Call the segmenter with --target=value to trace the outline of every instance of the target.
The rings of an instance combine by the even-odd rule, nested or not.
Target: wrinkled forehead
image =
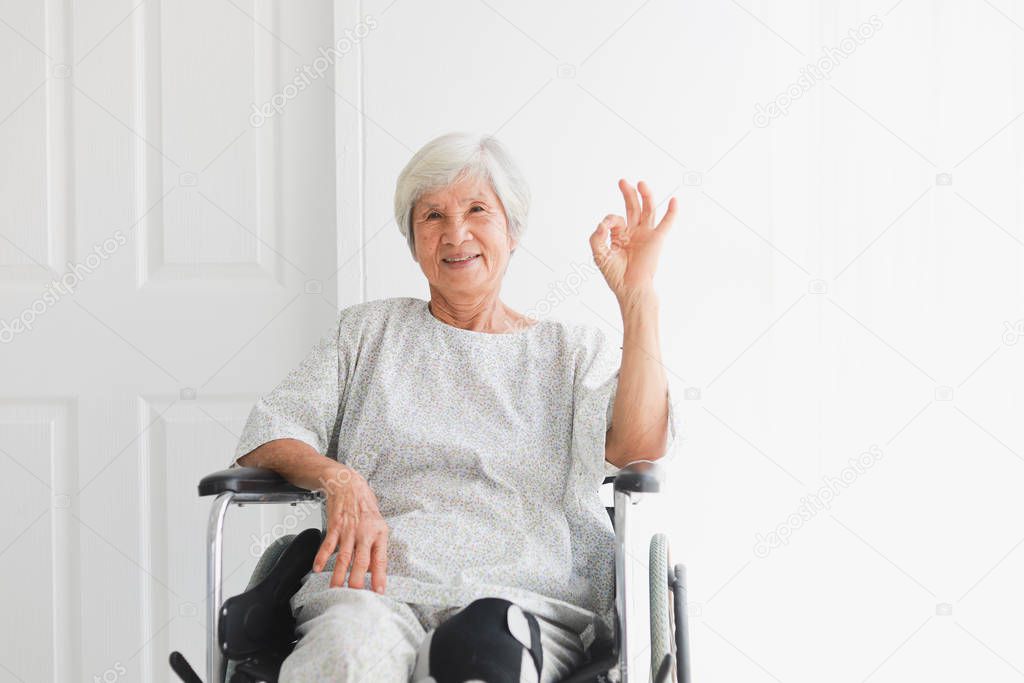
[[[468,205],[475,201],[482,201],[486,203],[498,204],[498,199],[490,182],[487,178],[472,176],[465,176],[450,185],[422,193],[415,204],[418,209],[451,207]]]

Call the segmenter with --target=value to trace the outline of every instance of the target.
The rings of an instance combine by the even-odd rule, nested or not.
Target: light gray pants
[[[307,604],[297,615],[298,642],[293,652],[283,663],[279,678],[280,683],[302,683],[316,681],[358,682],[371,681],[407,683],[412,675],[421,643],[431,631],[458,611],[458,607],[440,608],[404,603],[368,590],[343,587],[334,589],[341,597],[322,609]],[[584,647],[578,635],[547,619],[538,617],[544,658],[540,683],[553,683],[565,677],[584,660]]]

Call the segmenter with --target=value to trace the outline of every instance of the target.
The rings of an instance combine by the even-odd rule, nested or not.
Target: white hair
[[[416,257],[412,220],[412,212],[417,201],[424,195],[449,186],[465,177],[486,180],[504,207],[509,236],[518,242],[526,227],[530,201],[529,187],[523,175],[507,150],[495,137],[485,134],[453,132],[438,137],[425,144],[411,159],[399,175],[394,200],[395,218],[401,233],[406,239],[415,261]]]

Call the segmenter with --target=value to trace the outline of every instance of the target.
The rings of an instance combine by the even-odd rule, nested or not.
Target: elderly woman
[[[658,305],[652,281],[663,241],[677,213],[674,197],[658,225],[650,187],[619,181],[627,216],[607,215],[589,238],[594,259],[621,308],[623,332],[622,356],[597,327],[529,318],[500,301],[501,282],[526,226],[530,191],[510,155],[494,137],[450,133],[433,140],[416,153],[399,176],[394,203],[396,221],[428,283],[429,299],[391,298],[349,306],[306,359],[253,408],[237,449],[236,464],[271,468],[296,485],[325,492],[325,536],[313,566],[291,604],[297,620],[298,644],[281,668],[281,681],[521,680],[556,681],[584,662],[591,642],[611,635],[614,593],[613,532],[598,493],[606,466],[660,458],[676,435],[676,425],[659,351]]]

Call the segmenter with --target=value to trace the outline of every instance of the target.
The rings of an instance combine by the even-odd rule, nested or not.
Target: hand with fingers
[[[326,500],[327,530],[313,565],[313,571],[321,573],[333,553],[338,552],[329,587],[340,587],[344,585],[346,572],[351,567],[348,584],[350,588],[365,589],[365,574],[370,571],[372,590],[383,594],[386,584],[387,552],[389,529],[379,510],[378,500],[365,479],[349,467],[339,464],[332,467],[321,479]]]
[[[676,217],[677,205],[675,197],[670,198],[666,213],[655,226],[656,207],[650,187],[642,179],[635,188],[624,179],[620,179],[618,185],[625,199],[626,216],[608,214],[589,238],[595,262],[620,304],[653,289],[653,279],[663,242]]]

